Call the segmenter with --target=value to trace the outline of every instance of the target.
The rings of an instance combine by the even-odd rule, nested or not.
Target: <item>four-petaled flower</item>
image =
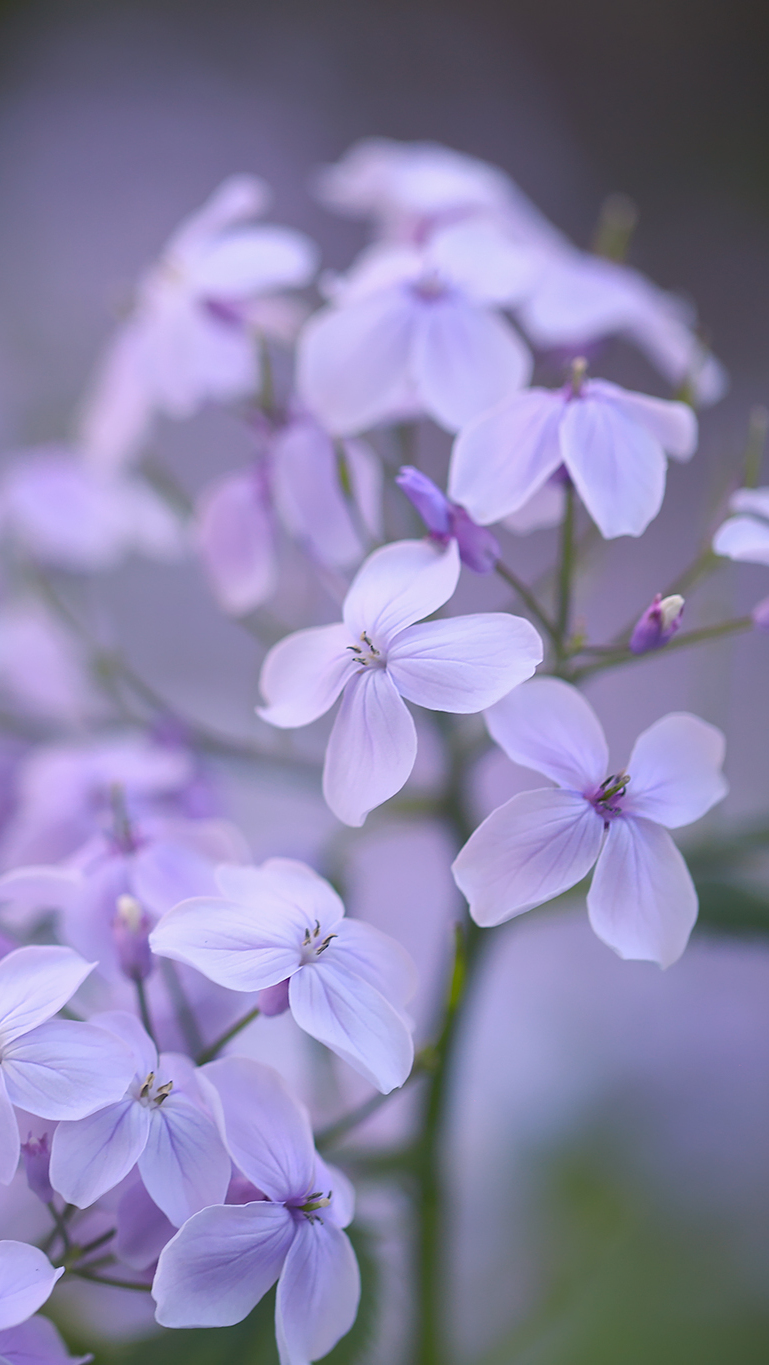
[[[434,710],[468,714],[487,708],[532,674],[542,658],[542,640],[528,621],[505,613],[486,613],[415,624],[441,607],[454,592],[461,564],[455,539],[443,549],[418,541],[395,542],[374,552],[359,570],[346,597],[341,624],[304,629],[285,638],[268,653],[259,684],[268,704],[258,713],[270,723],[285,729],[305,725],[324,714],[344,690],[326,753],[322,788],[329,807],[348,825],[361,826],[369,811],[399,791],[414,767],[417,744],[415,725],[403,699]]]
[[[723,798],[729,788],[721,772],[725,741],[721,731],[688,713],[667,714],[638,737],[626,768],[606,776],[610,764],[604,733],[589,703],[570,685],[552,677],[531,681],[491,709],[487,717],[490,734],[511,759],[550,778],[558,786],[522,792],[491,813],[470,838],[453,864],[455,880],[468,899],[472,916],[481,925],[495,925],[557,896],[577,884],[598,861],[587,901],[593,931],[624,958],[654,960],[665,968],[683,953],[698,912],[697,895],[687,866],[667,830],[692,823]]]

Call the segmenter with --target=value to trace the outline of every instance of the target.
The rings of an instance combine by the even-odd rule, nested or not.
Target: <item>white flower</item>
[[[468,899],[472,916],[480,925],[495,925],[561,894],[579,882],[597,862],[587,901],[593,931],[624,958],[653,960],[667,967],[682,954],[697,916],[697,894],[683,858],[667,831],[696,821],[728,792],[721,770],[725,744],[721,731],[688,713],[668,714],[639,736],[626,767],[609,775],[608,745],[594,711],[577,690],[559,679],[541,678],[527,684],[492,708],[487,717],[490,734],[513,761],[542,773],[557,786],[523,792],[493,812],[473,834],[453,864],[455,880]]]
[[[336,815],[348,825],[362,825],[369,811],[396,793],[405,783],[415,763],[417,741],[414,723],[404,699],[435,710],[469,714],[486,708],[532,674],[542,658],[542,641],[528,621],[503,613],[488,613],[415,624],[441,607],[453,593],[461,567],[455,539],[444,550],[422,541],[395,542],[374,552],[359,570],[346,597],[340,624],[304,629],[285,638],[269,652],[262,668],[260,688],[268,704],[258,713],[271,724],[284,728],[300,727],[318,718],[344,693],[327,748],[322,785],[326,801]]]
[[[735,515],[727,519],[717,531],[713,541],[714,553],[739,561],[744,561],[769,565],[769,487],[740,489],[730,499],[730,509]]]

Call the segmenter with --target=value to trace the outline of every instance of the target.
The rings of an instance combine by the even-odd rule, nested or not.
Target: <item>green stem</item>
[[[151,1286],[147,1284],[136,1283],[113,1277],[93,1274],[86,1270],[71,1268],[68,1273],[87,1281],[107,1286],[138,1291],[147,1293],[151,1293]]]
[[[71,1243],[65,1217],[57,1211],[52,1199],[46,1205],[50,1213],[55,1225],[54,1233],[49,1241],[48,1245],[50,1245],[54,1239],[56,1234],[61,1237],[65,1254],[71,1249]]]
[[[376,1093],[358,1106],[317,1132],[315,1136],[315,1145],[321,1151],[335,1147],[346,1135],[375,1113],[389,1100],[402,1091],[392,1091],[387,1094]],[[430,1048],[417,1055],[412,1070],[402,1088],[411,1085],[416,1078],[432,1070],[434,1065],[434,1050]]]
[[[214,1042],[200,1052],[196,1059],[197,1065],[202,1065],[215,1059],[223,1047],[258,1017],[260,1011],[258,1007],[254,1007],[227,1030]]]
[[[506,582],[521,599],[538,622],[543,628],[552,642],[557,645],[558,638],[555,627],[541,607],[536,597],[529,587],[519,579],[516,574],[500,561],[496,561],[495,572]]]
[[[655,653],[662,652],[667,653],[754,628],[752,615],[728,620],[694,630],[674,637],[659,651],[649,651]],[[610,652],[595,661],[574,669],[570,674],[570,681],[577,682],[598,672],[643,658],[649,655],[638,655],[626,648]]]
[[[561,530],[557,593],[556,628],[556,647],[559,661],[562,665],[567,653],[567,638],[569,633],[572,604],[572,585],[575,545],[574,535],[575,529],[575,497],[573,485],[569,482],[566,486],[564,513]]]
[[[144,980],[140,978],[134,978],[134,983],[136,992],[139,1011],[142,1023],[146,1031],[157,1048],[157,1041],[150,1013]]]

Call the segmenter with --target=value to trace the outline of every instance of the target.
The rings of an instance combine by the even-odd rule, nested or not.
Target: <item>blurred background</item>
[[[362,228],[323,212],[307,191],[312,171],[364,135],[436,140],[500,165],[577,244],[588,245],[605,195],[625,191],[641,210],[630,260],[662,285],[695,299],[709,340],[732,374],[731,393],[704,418],[697,467],[672,469],[665,509],[642,542],[618,541],[590,569],[580,606],[596,635],[615,629],[687,561],[742,453],[750,407],[769,400],[769,7],[746,0],[92,0],[5,0],[0,5],[0,445],[9,450],[66,435],[86,377],[135,280],[177,221],[231,171],[256,170],[275,190],[271,219],[302,227],[321,244],[326,264],[343,267],[365,239]],[[492,937],[454,1085],[454,1119],[446,1154],[454,1231],[446,1305],[460,1359],[478,1365],[763,1365],[769,1357],[769,951],[762,919],[768,868],[759,861],[749,868],[752,919],[722,885],[684,961],[665,975],[647,964],[621,964],[589,934],[582,906],[538,913]],[[258,661],[251,641],[217,613],[191,566],[164,568],[141,563],[106,576],[110,624],[146,677],[200,715],[235,733],[250,733]],[[663,710],[694,709],[729,732],[732,795],[709,829],[769,820],[766,636],[750,638],[603,678],[591,692],[619,754]],[[431,890],[438,919],[455,911],[439,829],[409,830],[427,885],[398,884],[384,823],[367,831],[358,847],[357,906],[379,923],[396,903],[404,940]],[[396,1364],[408,1333],[408,1257],[400,1243],[398,1206],[368,1198],[371,1227],[381,1241],[386,1328],[375,1311],[333,1358]],[[161,434],[162,456],[190,489],[241,456],[223,415],[206,414]],[[303,794],[301,830],[287,846],[270,786],[256,784],[234,796],[258,852],[311,854],[329,826],[320,802]],[[766,569],[729,567],[690,607],[689,625],[748,608],[769,590]],[[180,1335],[184,1361],[273,1360],[258,1322],[251,1333]],[[611,355],[612,377],[663,392],[637,356]],[[516,544],[517,567],[539,569],[552,551],[546,532]],[[499,774],[479,775],[479,809],[487,808]],[[134,1347],[120,1344],[97,1358],[128,1362]],[[363,853],[377,870],[373,893]],[[164,1337],[156,1361],[171,1358]]]

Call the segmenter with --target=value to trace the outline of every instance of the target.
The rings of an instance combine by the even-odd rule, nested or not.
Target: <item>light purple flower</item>
[[[415,624],[445,603],[455,590],[461,564],[454,539],[443,550],[423,541],[398,541],[376,551],[364,562],[347,593],[340,624],[304,629],[285,638],[268,653],[261,672],[260,688],[268,704],[258,712],[269,723],[285,729],[305,725],[323,715],[344,692],[326,751],[322,789],[329,807],[348,825],[361,826],[369,811],[399,791],[410,775],[416,758],[416,728],[403,698],[430,709],[469,714],[486,708],[530,676],[542,658],[542,641],[528,621],[503,613],[486,613]]]
[[[680,628],[685,599],[679,594],[674,594],[664,598],[658,593],[639,619],[634,628],[629,641],[629,649],[636,654],[641,654],[663,647]]]
[[[653,960],[667,967],[681,956],[698,913],[697,895],[686,865],[667,830],[695,822],[728,792],[721,770],[725,744],[722,732],[689,713],[673,713],[662,718],[639,736],[626,767],[608,775],[608,747],[596,714],[577,690],[559,679],[535,679],[490,710],[487,719],[491,735],[513,761],[542,773],[558,785],[521,793],[493,812],[473,834],[453,864],[455,880],[468,899],[472,916],[480,925],[495,925],[561,894],[578,883],[598,860],[587,902],[591,923],[596,934],[624,958]]]
[[[53,1199],[54,1192],[50,1182],[49,1170],[50,1166],[50,1148],[47,1130],[38,1138],[29,1135],[26,1141],[21,1144],[21,1154],[23,1166],[29,1187],[44,1204]]]
[[[394,480],[416,508],[428,529],[433,540],[445,545],[452,539],[456,539],[461,561],[474,572],[487,573],[493,570],[499,555],[498,541],[487,528],[478,526],[458,504],[452,503],[431,479],[412,466],[403,466]]]
[[[688,405],[630,392],[604,380],[592,379],[554,391],[536,388],[510,396],[463,428],[453,448],[449,478],[449,496],[462,504],[481,525],[496,522],[524,506],[560,466],[564,465],[581,499],[604,538],[641,534],[661,508],[665,490],[667,455],[683,460],[693,455],[697,440],[697,420]]]
[[[72,996],[94,966],[67,947],[27,946],[12,952],[0,961],[0,1183],[7,1184],[13,1177],[19,1161],[20,1141],[13,1105],[52,1121],[81,1118],[121,1097],[132,1072],[130,1052],[121,1041],[92,1024],[51,1018]]]
[[[49,1297],[56,1282],[65,1273],[63,1268],[55,1269],[43,1252],[36,1247],[23,1242],[3,1239],[0,1243],[0,1333],[22,1323],[38,1310]]]
[[[730,510],[735,514],[727,519],[716,532],[713,542],[714,553],[736,560],[769,565],[769,487],[739,489],[730,499]]]
[[[359,561],[366,548],[349,506],[352,500],[361,525],[375,538],[381,530],[381,466],[370,446],[359,440],[344,441],[341,450],[349,483],[349,501],[343,491],[339,466],[340,454],[328,434],[306,414],[296,413],[267,436],[260,460],[253,468],[232,472],[203,491],[196,508],[195,541],[222,609],[237,616],[253,610],[274,593],[279,577],[276,536],[278,524],[315,560],[334,567],[346,567]]]
[[[71,1356],[65,1344],[51,1321],[44,1316],[36,1316],[15,1327],[0,1332],[0,1362],[4,1365],[88,1365],[93,1359],[92,1354]]]
[[[226,1058],[204,1068],[219,1097],[226,1140],[234,1162],[265,1197],[246,1204],[206,1209],[194,1216],[162,1250],[153,1286],[158,1321],[167,1327],[223,1326],[241,1322],[277,1279],[276,1333],[281,1365],[305,1365],[325,1355],[354,1323],[360,1294],[359,1272],[351,1244],[343,1230],[352,1218],[352,1191],[341,1172],[330,1169],[315,1153],[307,1113],[294,1101],[273,1069],[243,1058]]]
[[[194,1067],[187,1057],[176,1054],[160,1054],[136,1017],[118,1010],[94,1016],[93,1022],[120,1039],[131,1052],[135,1072],[121,1099],[76,1122],[59,1122],[53,1137],[50,1171],[52,1186],[69,1202],[85,1209],[117,1184],[136,1166],[150,1197],[176,1227],[200,1209],[223,1201],[230,1178],[230,1163],[215,1125],[196,1096]]]
[[[530,285],[538,263],[532,253],[516,245],[491,223],[473,221],[440,230],[422,247],[371,247],[336,288],[333,304],[311,317],[299,337],[297,355],[297,387],[302,400],[332,434],[350,436],[378,423],[425,413],[451,431],[528,381],[531,371],[531,355],[513,327],[495,311],[520,299]]]
[[[217,876],[222,898],[196,898],[183,902],[165,915],[151,935],[152,951],[191,965],[213,981],[233,990],[268,992],[267,1013],[279,1012],[271,999],[280,983],[288,982],[288,1006],[301,1028],[333,1050],[385,1094],[404,1083],[413,1065],[413,1042],[404,1007],[414,988],[414,968],[406,951],[393,939],[366,924],[345,918],[344,904],[330,885],[309,867],[292,859],[272,858],[259,867],[221,867]]]
[[[97,715],[102,704],[94,686],[84,651],[75,637],[39,599],[25,595],[6,602],[0,609],[0,689],[21,712],[69,724],[82,724],[84,719]]]
[[[316,249],[306,236],[289,228],[248,224],[248,220],[262,212],[269,194],[264,183],[249,175],[235,175],[224,181],[202,208],[185,220],[168,241],[157,264],[140,280],[135,310],[109,345],[83,411],[79,435],[82,446],[96,467],[115,471],[136,457],[145,441],[155,414],[161,412],[178,419],[189,416],[208,400],[225,401],[251,393],[259,388],[259,359],[248,323],[248,304],[282,289],[305,285],[316,271]]]

